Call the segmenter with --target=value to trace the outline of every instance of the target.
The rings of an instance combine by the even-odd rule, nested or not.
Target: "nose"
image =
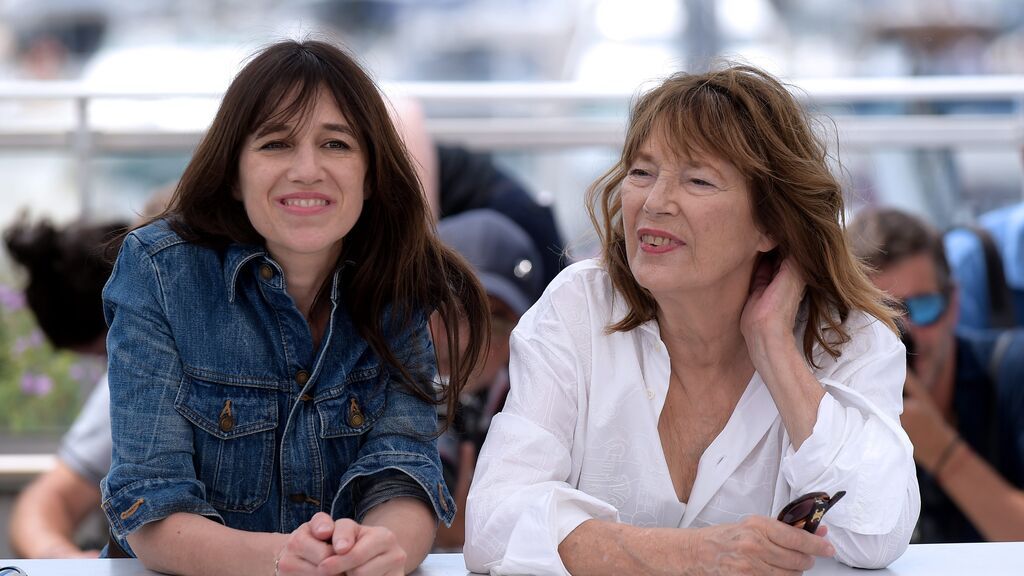
[[[321,181],[323,177],[323,168],[318,148],[314,146],[298,145],[294,150],[292,161],[287,174],[289,181],[302,184],[311,184]]]
[[[647,196],[643,205],[643,209],[646,214],[651,216],[658,215],[668,215],[673,214],[677,207],[671,196],[671,186],[669,180],[663,176],[659,176],[651,188]]]

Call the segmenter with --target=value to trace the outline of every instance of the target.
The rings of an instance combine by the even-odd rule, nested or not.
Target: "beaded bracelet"
[[[949,442],[941,454],[936,464],[933,469],[932,474],[934,478],[938,479],[940,473],[950,459],[955,449],[962,440],[959,435],[955,435],[953,439]]]

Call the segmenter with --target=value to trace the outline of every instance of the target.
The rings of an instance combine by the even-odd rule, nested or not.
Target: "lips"
[[[282,196],[276,199],[277,204],[288,213],[299,215],[306,215],[317,214],[328,209],[333,203],[326,195],[315,193],[295,193]]]

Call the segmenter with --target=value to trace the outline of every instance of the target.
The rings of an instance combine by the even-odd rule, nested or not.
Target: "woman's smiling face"
[[[322,257],[328,267],[340,254],[343,237],[353,228],[361,213],[366,194],[365,179],[367,167],[366,156],[360,145],[354,128],[341,111],[329,92],[321,87],[312,108],[307,113],[279,124],[265,123],[247,138],[240,155],[237,197],[242,201],[251,224],[264,239],[271,255],[281,263],[297,258]]]
[[[631,270],[639,285],[649,290],[657,300],[658,295],[698,289],[716,289],[726,283],[738,281],[749,283],[757,253],[774,249],[775,243],[758,229],[753,217],[750,193],[745,178],[732,163],[710,156],[677,154],[656,135],[645,143],[631,163],[621,187],[622,212],[627,258]]]

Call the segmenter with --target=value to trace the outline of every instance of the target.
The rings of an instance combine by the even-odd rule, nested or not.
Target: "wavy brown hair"
[[[434,403],[447,402],[449,419],[456,413],[458,394],[479,363],[490,331],[487,297],[468,264],[438,240],[421,187],[407,151],[392,122],[377,85],[350,55],[332,44],[316,40],[297,41],[287,40],[270,45],[252,58],[233,80],[211,125],[186,168],[165,211],[154,219],[166,218],[175,232],[187,241],[220,250],[232,243],[261,244],[265,242],[251,224],[242,203],[231,195],[238,185],[240,151],[246,139],[265,123],[305,119],[322,91],[329,93],[354,130],[366,158],[368,196],[356,224],[345,237],[339,262],[351,262],[343,296],[358,332],[387,364],[398,370],[406,387],[416,396]],[[445,321],[450,351],[458,351],[460,318],[468,321],[468,346],[464,354],[452,357],[449,385],[439,393],[422,376],[419,382],[398,358],[411,352],[391,350],[386,335],[408,327],[420,310],[437,311]]]
[[[756,226],[776,241],[780,258],[792,257],[806,280],[807,329],[804,334],[803,353],[813,364],[812,351],[816,342],[835,359],[850,336],[841,325],[852,310],[862,310],[877,318],[896,333],[895,312],[886,304],[884,294],[872,285],[861,262],[852,254],[846,240],[843,194],[838,182],[829,169],[827,149],[811,128],[812,124],[804,109],[784,85],[763,70],[744,65],[732,65],[702,74],[677,73],[638,98],[633,107],[620,160],[589,188],[587,195],[588,212],[602,244],[602,256],[615,287],[624,297],[629,310],[623,319],[609,326],[609,331],[628,331],[656,317],[657,305],[651,294],[637,283],[627,262],[621,207],[620,186],[643,145],[651,138],[661,138],[677,154],[713,156],[731,162],[747,180]]]

